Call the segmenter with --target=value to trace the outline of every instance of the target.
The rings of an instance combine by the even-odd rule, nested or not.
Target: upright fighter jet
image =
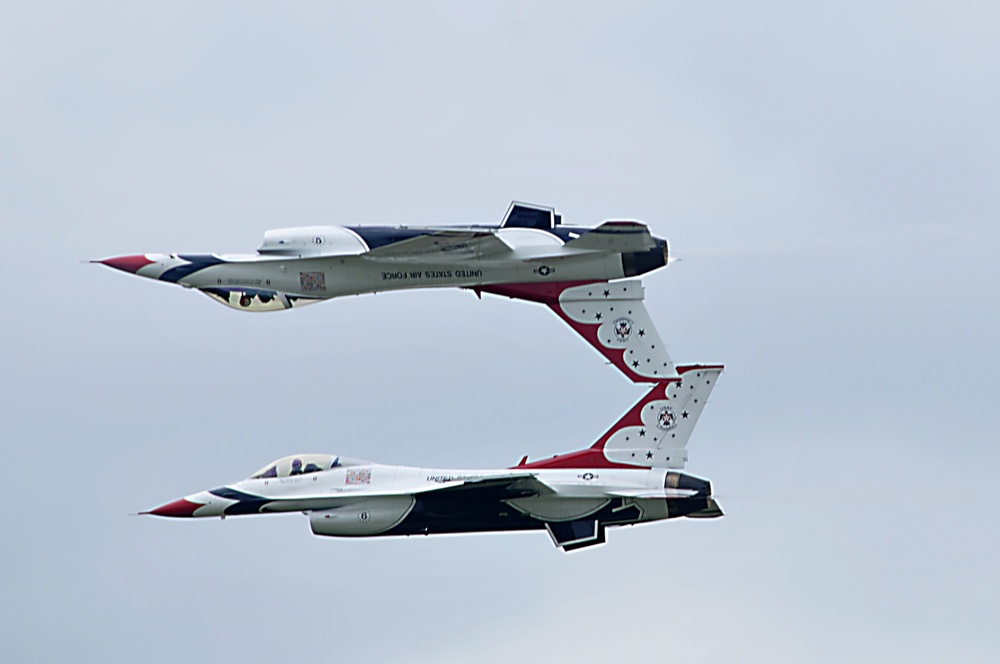
[[[546,304],[634,382],[652,382],[675,374],[673,365],[643,305],[643,287],[639,280],[618,281],[653,271],[668,264],[667,240],[653,237],[645,225],[635,221],[607,221],[595,228],[566,226],[553,208],[512,202],[501,224],[454,227],[313,226],[267,231],[256,254],[139,254],[94,261],[136,275],[200,290],[218,302],[242,311],[270,311],[287,309],[340,296],[404,289],[455,287]]]
[[[532,462],[525,456],[516,467],[496,470],[457,470],[382,465],[328,454],[298,454],[280,459],[241,481],[215,489],[199,492],[143,513],[159,516],[188,518],[290,512],[305,512],[315,535],[354,537],[532,530],[547,530],[554,544],[566,551],[605,543],[605,528],[680,517],[709,518],[723,516],[708,481],[679,471],[686,464],[688,439],[723,367],[716,365],[677,366],[678,376],[657,382],[647,394],[589,448]]]

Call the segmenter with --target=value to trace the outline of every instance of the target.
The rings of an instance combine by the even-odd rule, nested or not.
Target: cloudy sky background
[[[983,3],[618,3],[380,4],[366,8],[338,3],[37,3],[0,6],[0,273],[8,288],[0,332],[0,409],[4,458],[0,639],[8,661],[193,661],[291,656],[304,661],[506,662],[529,653],[554,661],[697,657],[700,662],[998,661],[1000,604],[996,407],[1000,148],[1000,11]],[[251,316],[222,308],[203,296],[81,263],[87,259],[154,251],[252,251],[267,228],[312,224],[450,224],[497,222],[514,198],[557,206],[568,223],[591,225],[610,218],[644,219],[684,260],[646,278],[648,308],[678,361],[722,361],[728,366],[692,440],[688,470],[712,479],[727,518],[612,530],[607,546],[564,556],[543,533],[350,541],[314,538],[301,515],[180,522],[129,515],[187,494],[241,478],[274,458],[297,452],[332,452],[389,463],[490,468],[588,445],[642,394],[542,307],[455,291],[399,293],[346,299],[282,314]]]

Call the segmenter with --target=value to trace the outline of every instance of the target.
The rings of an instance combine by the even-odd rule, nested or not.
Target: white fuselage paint
[[[624,277],[620,254],[567,251],[566,255],[545,257],[544,261],[531,261],[516,255],[494,259],[470,259],[459,262],[403,261],[351,255],[303,258],[270,256],[219,256],[227,262],[203,268],[176,281],[179,285],[190,288],[266,289],[281,292],[294,297],[321,299],[394,290],[453,287],[464,288],[509,283],[542,283],[560,281],[612,280]],[[157,279],[170,269],[186,265],[189,261],[169,255],[147,254],[152,263],[137,270],[136,275]]]
[[[464,470],[427,468],[373,464],[361,464],[333,468],[329,470],[281,478],[246,479],[223,487],[267,502],[262,511],[268,513],[325,510],[334,510],[377,500],[414,498],[442,489],[467,483],[474,485],[477,481],[522,478],[529,481],[536,480],[544,489],[536,496],[505,500],[511,507],[529,516],[546,521],[562,521],[582,518],[599,510],[616,498],[639,506],[645,522],[667,518],[665,498],[690,496],[692,491],[663,489],[667,470],[663,468],[533,469]],[[186,500],[205,505],[194,512],[193,517],[218,517],[239,500],[223,498],[207,491],[187,496]],[[356,535],[373,535],[379,532],[363,531]],[[660,494],[650,499],[644,495]]]

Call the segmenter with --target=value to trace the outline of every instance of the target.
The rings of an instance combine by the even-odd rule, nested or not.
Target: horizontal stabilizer
[[[724,513],[719,505],[713,498],[709,498],[707,507],[701,510],[684,515],[688,518],[696,518],[700,519],[707,518],[716,518],[724,516]]]
[[[567,552],[581,548],[605,543],[605,526],[596,519],[582,519],[573,521],[551,522],[546,523],[546,528],[556,546],[563,548]]]
[[[597,227],[566,243],[565,247],[569,249],[575,249],[625,253],[630,252],[641,252],[654,249],[657,245],[645,224],[632,221],[608,221]]]

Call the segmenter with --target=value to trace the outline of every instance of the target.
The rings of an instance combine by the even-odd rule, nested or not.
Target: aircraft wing
[[[576,238],[571,240],[564,245],[568,249],[615,252],[641,252],[655,248],[656,244],[647,226],[641,223],[632,221],[608,221]]]
[[[545,486],[535,479],[535,474],[531,472],[514,472],[491,475],[468,476],[462,475],[442,475],[429,478],[434,484],[424,484],[414,489],[412,486],[398,485],[386,487],[365,487],[357,489],[352,488],[332,494],[320,494],[299,498],[332,500],[347,502],[361,498],[394,495],[452,495],[457,494],[470,495],[475,492],[500,492],[516,488],[516,493],[524,492],[524,495],[533,495],[544,490]]]
[[[226,514],[249,514],[272,511],[287,511],[287,505],[294,504],[296,509],[311,510],[325,510],[352,504],[372,497],[407,496],[447,500],[488,499],[501,500],[533,496],[546,491],[547,487],[536,479],[534,473],[524,471],[481,476],[446,475],[430,478],[433,482],[416,486],[399,484],[381,487],[366,486],[348,487],[331,493],[325,492],[302,494],[291,496],[278,496],[247,493],[227,486],[210,492],[221,498],[237,502],[226,507]],[[268,509],[274,504],[285,505],[280,509]]]
[[[511,248],[490,230],[439,230],[428,234],[419,236],[373,249],[362,255],[368,258],[403,262],[410,261],[458,261],[495,256],[512,252]]]
[[[635,383],[656,382],[676,375],[676,369],[643,303],[644,289],[641,280],[584,283],[574,282],[556,282],[545,284],[504,284],[478,287],[474,290],[545,304],[591,345]]]
[[[523,474],[518,474],[472,478],[465,480],[460,484],[453,484],[436,488],[423,489],[419,494],[424,497],[437,496],[453,498],[485,498],[506,499],[533,496],[548,490],[547,486],[537,480],[534,474]]]

